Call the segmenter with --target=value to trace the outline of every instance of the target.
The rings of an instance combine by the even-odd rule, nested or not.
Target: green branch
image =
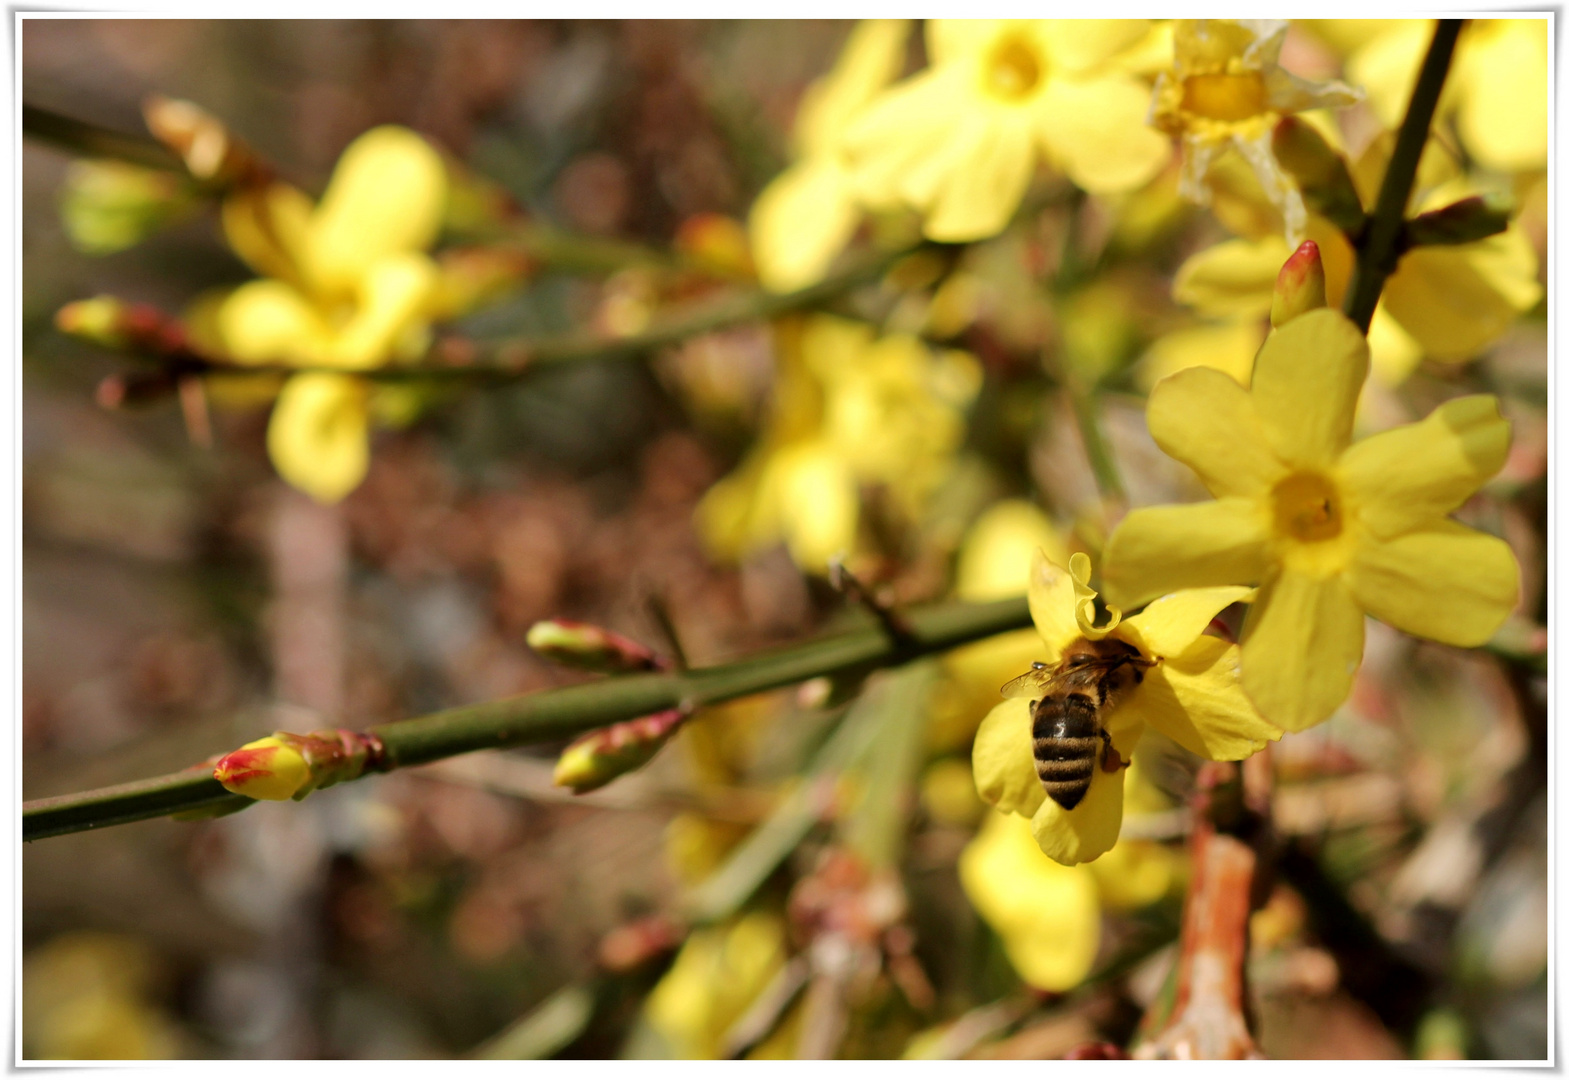
[[[854,669],[889,666],[1031,624],[1023,597],[983,604],[945,603],[908,611],[911,635],[907,642],[893,643],[881,628],[871,627],[835,634],[727,664],[679,673],[629,675],[450,710],[370,728],[384,745],[386,768],[415,765],[477,750],[509,747],[566,738],[603,725],[685,705],[704,706]],[[252,800],[228,793],[203,766],[120,786],[26,802],[23,807],[23,840],[33,840],[188,811],[224,812],[245,806]]]
[[[71,153],[91,157],[116,159],[148,168],[186,174],[186,169],[177,156],[152,139],[143,136],[124,133],[28,104],[22,103],[22,135]]]
[[[1345,314],[1366,334],[1387,278],[1394,272],[1404,248],[1405,216],[1418,166],[1464,20],[1439,20],[1416,82],[1373,211],[1363,235],[1358,239],[1356,259],[1344,305]]]

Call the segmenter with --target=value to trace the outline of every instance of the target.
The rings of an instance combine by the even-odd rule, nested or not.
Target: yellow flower
[[[647,998],[643,1011],[648,1024],[660,1037],[673,1057],[688,1059],[715,1059],[721,1054],[723,1038],[785,962],[785,924],[776,916],[756,911],[727,924],[693,930],[668,971]]]
[[[1270,134],[1281,117],[1314,108],[1347,106],[1357,101],[1360,95],[1340,82],[1310,83],[1281,68],[1278,59],[1288,25],[1285,20],[1179,20],[1174,37],[1174,65],[1157,79],[1150,118],[1156,128],[1181,137],[1184,155],[1181,188],[1184,195],[1204,205],[1210,200],[1206,178],[1213,160],[1230,147],[1249,162],[1270,200],[1281,209],[1291,246],[1299,242],[1306,217],[1300,194],[1273,157]]]
[[[1141,20],[932,20],[925,29],[930,68],[878,96],[855,120],[843,142],[861,200],[874,208],[907,205],[923,213],[925,234],[932,239],[957,242],[983,239],[1001,232],[1018,206],[1041,158],[1088,192],[1103,193],[1131,190],[1151,179],[1169,157],[1169,142],[1146,127],[1147,85],[1118,66],[1118,55],[1147,35],[1148,25]]]
[[[854,233],[861,216],[839,146],[841,136],[859,110],[897,76],[903,64],[909,29],[908,20],[866,20],[852,31],[832,72],[810,85],[800,103],[794,129],[796,162],[775,178],[759,195],[752,208],[749,221],[753,257],[759,279],[766,288],[779,292],[793,291],[818,281]]]
[[[439,154],[412,131],[382,126],[359,137],[345,152],[319,205],[282,182],[231,197],[223,206],[224,229],[234,250],[265,278],[237,288],[215,312],[216,329],[224,349],[239,363],[282,363],[353,372],[419,356],[428,343],[430,317],[440,297],[439,269],[425,253],[439,230],[448,181]],[[341,499],[362,480],[368,463],[367,388],[363,380],[325,370],[291,377],[275,405],[268,432],[268,448],[282,477],[324,503]]]
[[[1471,359],[1498,340],[1520,315],[1540,300],[1536,257],[1528,239],[1516,224],[1504,232],[1469,244],[1419,247],[1405,253],[1387,282],[1368,334],[1373,373],[1385,385],[1399,385],[1423,357],[1450,364]],[[1174,281],[1173,296],[1206,315],[1238,317],[1268,313],[1276,276],[1292,249],[1280,235],[1256,234],[1249,238],[1230,240],[1195,254],[1179,270]],[[1480,191],[1461,176],[1458,164],[1434,141],[1425,150],[1410,213],[1437,209]],[[1343,233],[1317,215],[1309,215],[1304,234],[1318,244],[1324,266],[1328,304],[1339,307],[1349,284],[1355,253]],[[1373,141],[1351,167],[1352,177],[1365,207],[1373,206],[1388,160],[1394,136],[1388,135]]]
[[[1031,615],[1043,643],[1040,658],[1047,665],[1057,665],[1067,648],[1082,639],[1092,642],[1108,639],[1131,647],[1144,665],[1142,678],[1100,719],[1121,762],[1128,761],[1148,724],[1191,751],[1214,760],[1235,760],[1251,755],[1282,732],[1259,716],[1237,680],[1237,646],[1204,634],[1212,618],[1229,604],[1247,598],[1251,590],[1241,587],[1208,588],[1168,595],[1126,621],[1114,607],[1104,623],[1096,624],[1089,560],[1081,552],[1070,559],[1068,571],[1037,553],[1029,590]],[[978,792],[1000,810],[1030,817],[1034,837],[1044,853],[1067,865],[1090,861],[1107,852],[1117,840],[1123,811],[1124,771],[1113,761],[1098,763],[1085,796],[1070,810],[1047,797],[1034,763],[1030,701],[1015,697],[993,708],[977,732],[972,758]]]
[[[1195,367],[1158,383],[1148,401],[1149,432],[1165,452],[1193,468],[1217,501],[1134,510],[1112,534],[1105,551],[1105,582],[1110,598],[1131,606],[1172,590],[1234,584],[1260,584],[1241,642],[1243,687],[1267,718],[1290,731],[1301,730],[1326,718],[1346,699],[1362,656],[1364,612],[1410,633],[1462,647],[1484,644],[1512,609],[1518,588],[1518,566],[1506,543],[1446,518],[1503,465],[1511,431],[1490,394],[1450,400],[1424,420],[1351,444],[1353,413],[1368,367],[1367,342],[1338,310],[1322,309],[1303,314],[1271,334],[1258,355],[1250,391],[1219,371]]]
[[[1087,866],[1066,866],[1045,857],[1032,839],[1027,822],[1011,813],[991,813],[979,833],[965,848],[958,863],[960,882],[976,911],[998,935],[1013,967],[1026,982],[1040,990],[1062,992],[1077,986],[1090,971],[1100,943],[1101,906],[1096,877]]]
[[[1547,19],[1470,20],[1462,31],[1438,107],[1438,119],[1451,118],[1463,144],[1480,166],[1496,170],[1519,171],[1546,168],[1548,144],[1549,56]],[[1370,104],[1386,126],[1394,128],[1401,119],[1432,34],[1432,20],[1400,20],[1363,44],[1347,61],[1347,75],[1366,87]]]
[[[707,493],[698,510],[698,526],[713,551],[724,558],[739,558],[783,540],[799,566],[821,571],[833,555],[853,551],[857,535],[861,485],[883,485],[895,510],[913,521],[948,470],[965,434],[964,410],[979,388],[980,369],[973,357],[958,351],[933,352],[910,334],[876,337],[873,327],[822,315],[780,324],[779,372],[767,428],[746,462]]]
[[[1065,563],[1069,555],[1063,538],[1042,509],[1021,499],[1001,500],[982,513],[970,527],[959,552],[955,578],[954,596],[969,601],[988,601],[1019,596],[1028,588],[1030,562],[1036,550],[1044,550],[1054,562]],[[930,740],[940,747],[959,749],[967,744],[980,721],[996,702],[997,687],[1026,669],[1039,652],[1039,637],[1034,631],[1023,628],[950,651],[942,660],[945,677],[933,703]]]

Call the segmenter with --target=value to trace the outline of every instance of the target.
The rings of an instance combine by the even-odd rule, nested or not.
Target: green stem
[[[567,738],[593,728],[688,704],[707,705],[857,668],[887,666],[1030,625],[1027,603],[1021,598],[984,604],[948,603],[910,610],[911,639],[898,644],[875,626],[827,636],[731,663],[685,672],[632,675],[450,710],[370,728],[385,746],[387,768],[414,765],[473,751]],[[225,791],[205,769],[195,769],[116,787],[27,802],[23,807],[23,839],[27,841],[202,808],[226,811],[249,801]]]
[[[1435,110],[1449,69],[1463,20],[1439,20],[1416,82],[1367,228],[1357,245],[1357,255],[1344,305],[1345,314],[1366,334],[1387,278],[1394,272],[1402,253],[1405,213]]]
[[[119,132],[35,106],[24,103],[22,107],[22,130],[24,135],[74,154],[91,157],[116,159],[149,168],[186,174],[185,166],[175,155],[156,142],[146,137]]]

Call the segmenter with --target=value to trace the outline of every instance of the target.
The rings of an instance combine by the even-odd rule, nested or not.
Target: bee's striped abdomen
[[[1070,810],[1077,806],[1087,792],[1102,748],[1094,698],[1082,693],[1070,692],[1041,700],[1035,710],[1032,728],[1034,757],[1038,776],[1047,794],[1064,809]]]

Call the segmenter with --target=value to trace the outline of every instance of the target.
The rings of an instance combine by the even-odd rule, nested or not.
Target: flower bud
[[[1452,245],[1469,243],[1503,232],[1508,226],[1513,205],[1506,196],[1494,194],[1467,197],[1442,208],[1417,215],[1404,224],[1404,237],[1407,247],[1430,245]]]
[[[247,744],[221,758],[216,764],[213,776],[229,791],[256,799],[280,801],[290,799],[311,780],[310,768],[300,751],[274,735]]]
[[[104,255],[130,248],[195,205],[189,182],[174,173],[113,161],[86,160],[73,163],[67,172],[61,198],[61,219],[67,233],[75,248],[92,255]]]
[[[625,773],[639,768],[651,759],[691,714],[690,709],[676,708],[608,726],[586,734],[568,746],[558,760],[553,775],[554,785],[573,789],[574,794],[583,794],[601,787]]]
[[[729,277],[746,278],[753,276],[754,270],[745,228],[733,218],[717,213],[699,213],[686,218],[678,228],[674,241],[675,249],[699,269]]]
[[[640,643],[592,624],[566,620],[548,620],[536,623],[529,630],[526,639],[528,645],[538,653],[563,665],[606,673],[663,670],[669,667],[668,661]]]
[[[1365,213],[1345,161],[1312,125],[1289,115],[1282,119],[1275,128],[1272,141],[1274,155],[1284,169],[1294,177],[1307,206],[1348,234],[1354,234],[1362,228]]]
[[[1283,265],[1275,283],[1270,314],[1271,326],[1277,329],[1294,318],[1311,310],[1327,306],[1324,268],[1317,243],[1305,240]]]
[[[214,116],[190,102],[153,95],[144,101],[143,114],[150,132],[178,155],[191,175],[198,180],[225,185],[258,181],[266,175],[266,169],[244,143],[232,137],[225,125]]]
[[[105,295],[66,304],[56,313],[55,324],[60,331],[104,348],[119,349],[127,347],[130,341],[127,317],[131,306],[115,297]]]
[[[302,799],[312,791],[361,776],[365,771],[383,767],[383,746],[374,734],[335,729],[300,735],[279,731],[219,758],[212,774],[229,791],[257,799],[275,800]]]

